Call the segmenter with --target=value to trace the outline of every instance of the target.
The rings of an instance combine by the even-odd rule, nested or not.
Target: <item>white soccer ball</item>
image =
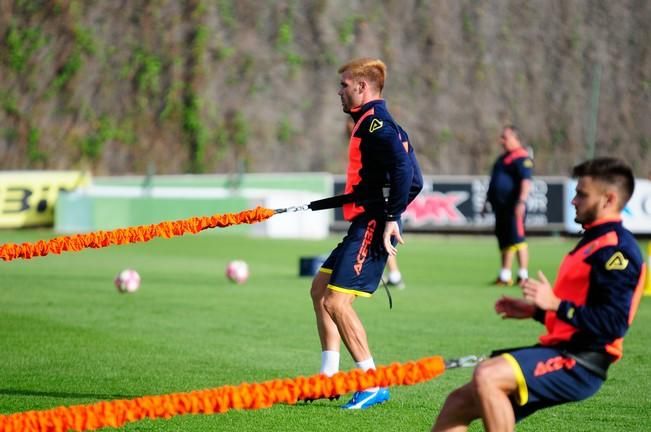
[[[115,278],[114,283],[117,289],[121,293],[132,293],[138,290],[141,280],[140,276],[136,270],[130,269],[125,269],[118,274]]]
[[[248,266],[246,262],[241,260],[233,260],[228,263],[225,274],[228,279],[233,282],[239,284],[245,283],[249,276],[249,270]]]

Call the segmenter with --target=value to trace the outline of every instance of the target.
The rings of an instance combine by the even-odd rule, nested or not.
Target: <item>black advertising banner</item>
[[[405,230],[434,232],[457,231],[492,231],[494,223],[494,215],[490,211],[482,216],[481,211],[484,204],[489,178],[480,176],[450,177],[426,176],[423,190],[407,209],[402,218]],[[566,178],[536,177],[533,182],[531,192],[527,201],[527,214],[526,225],[528,231],[553,232],[564,230],[564,186]],[[345,229],[348,224],[343,218],[341,209],[336,209],[332,229]],[[334,188],[335,194],[343,193],[346,178],[336,177]]]

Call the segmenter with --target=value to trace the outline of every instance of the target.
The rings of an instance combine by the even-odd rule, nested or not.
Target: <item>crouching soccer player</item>
[[[562,261],[553,290],[543,274],[539,272],[539,280],[531,278],[523,284],[524,299],[503,296],[495,305],[496,312],[504,318],[535,318],[547,327],[536,346],[495,351],[491,358],[479,364],[475,370],[471,382],[453,391],[448,397],[433,427],[433,431],[463,431],[475,419],[481,418],[487,431],[513,431],[516,422],[541,409],[590,397],[597,392],[605,380],[608,367],[622,357],[622,340],[635,314],[642,292],[646,268],[638,246],[631,233],[622,226],[620,212],[633,194],[634,178],[629,167],[617,159],[603,158],[587,161],[573,168],[573,174],[578,180],[575,197],[571,200],[576,212],[576,220],[585,230],[578,244]]]

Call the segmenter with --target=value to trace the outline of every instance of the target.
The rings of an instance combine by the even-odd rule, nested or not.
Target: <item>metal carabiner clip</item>
[[[486,358],[483,356],[470,355],[462,357],[446,360],[445,363],[446,369],[458,368],[474,367]]]

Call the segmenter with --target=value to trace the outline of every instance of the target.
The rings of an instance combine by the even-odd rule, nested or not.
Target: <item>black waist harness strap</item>
[[[578,351],[574,352],[564,351],[563,354],[575,360],[579,364],[603,379],[606,380],[607,376],[607,371],[612,361],[612,357],[606,353],[593,351]]]

